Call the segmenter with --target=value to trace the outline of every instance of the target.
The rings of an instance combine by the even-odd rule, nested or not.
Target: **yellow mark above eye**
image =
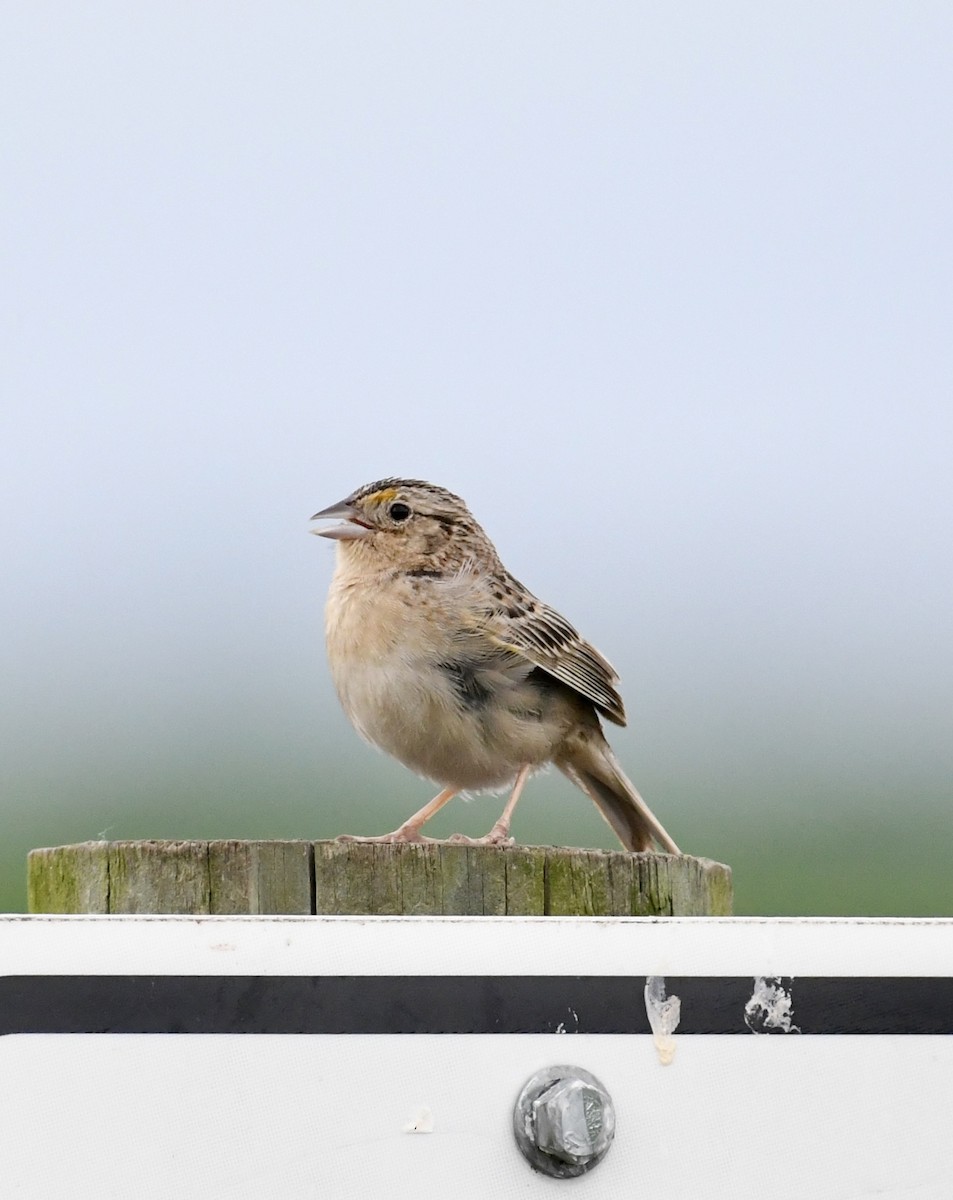
[[[388,488],[377,492],[368,498],[370,502],[377,504],[383,504],[395,498],[399,492],[394,488]]]

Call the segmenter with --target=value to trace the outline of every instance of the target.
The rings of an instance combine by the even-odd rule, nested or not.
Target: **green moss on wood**
[[[395,915],[564,915],[579,916],[731,915],[732,901],[730,869],[706,859],[551,847],[499,847],[444,843],[413,845],[351,842],[145,841],[141,842],[98,842],[36,850],[29,855],[29,910],[38,913],[316,914]]]

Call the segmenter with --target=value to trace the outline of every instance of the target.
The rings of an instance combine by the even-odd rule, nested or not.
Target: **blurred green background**
[[[687,796],[678,823],[670,821],[689,850],[731,864],[734,874],[736,915],[953,915],[953,890],[950,883],[949,814],[939,805],[920,814],[915,834],[906,828],[901,815],[875,809],[861,796],[836,818],[817,809],[810,815],[798,810],[799,797],[788,794],[792,809],[779,812],[781,789],[775,789],[768,798],[750,798],[751,825],[740,825],[735,811],[720,821],[715,813],[697,817]],[[380,772],[369,773],[378,793],[355,795],[340,766],[330,772],[315,763],[315,801],[302,805],[300,791],[286,791],[281,782],[257,803],[237,781],[235,802],[198,795],[193,780],[167,780],[171,790],[141,800],[128,815],[105,831],[108,838],[275,837],[332,836],[341,830],[379,833],[395,826],[427,792],[421,792],[399,806],[394,801],[409,789],[391,785]],[[516,834],[521,842],[613,847],[598,817],[585,811],[586,798],[565,794],[569,786],[552,781],[534,786],[517,821]],[[27,846],[96,839],[102,832],[63,808],[21,825],[27,828],[4,852],[0,903],[7,912],[25,909],[25,854]],[[481,835],[497,816],[489,799],[477,799],[466,810],[434,820],[434,837],[460,831]]]
[[[681,768],[641,782],[684,849],[729,863],[734,869],[737,913],[809,915],[842,914],[953,915],[950,869],[948,797],[938,789],[926,802],[923,790],[905,807],[883,793],[852,792],[798,770],[794,778],[705,780]],[[272,741],[257,754],[255,744],[229,746],[226,760],[215,763],[192,744],[170,747],[177,768],[164,769],[158,754],[142,756],[141,773],[128,763],[125,780],[96,770],[62,785],[63,800],[22,814],[3,850],[1,904],[10,911],[24,908],[24,861],[27,847],[100,838],[331,837],[341,832],[378,833],[394,827],[430,795],[429,786],[406,775],[399,766],[378,764],[350,731],[340,730],[340,752],[290,758]],[[514,832],[522,842],[612,847],[616,843],[588,800],[553,772],[533,780],[518,809]],[[467,803],[458,799],[432,822],[434,837],[460,830],[475,836],[486,832],[502,805],[495,797],[479,796]],[[123,801],[121,788],[129,787],[130,801]]]
[[[631,726],[609,734],[627,771],[682,847],[732,864],[741,914],[953,914],[953,470],[952,7],[938,3],[506,3],[124,4],[6,6],[1,17],[3,320],[0,324],[0,628],[0,907],[21,910],[28,848],[96,838],[319,837],[389,830],[432,794],[429,786],[361,745],[338,711],[321,650],[321,613],[333,548],[306,535],[308,515],[385,474],[426,477],[464,495],[517,576],[575,623],[619,668]],[[605,846],[613,841],[589,801],[552,773],[529,786],[513,827],[520,841]],[[478,797],[441,813],[434,832],[486,832],[499,810],[496,798]]]

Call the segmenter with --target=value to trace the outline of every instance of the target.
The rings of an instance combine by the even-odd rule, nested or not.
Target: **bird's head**
[[[490,546],[486,536],[461,499],[445,489],[423,481],[388,478],[361,487],[344,500],[316,513],[312,520],[335,520],[341,523],[311,531],[318,535],[338,541],[344,555],[412,568],[451,569],[460,565],[471,555],[475,544]]]

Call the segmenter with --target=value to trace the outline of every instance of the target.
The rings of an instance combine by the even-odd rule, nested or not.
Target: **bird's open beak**
[[[357,509],[351,504],[345,501],[333,505],[315,514],[310,520],[341,520],[345,523],[325,528],[310,530],[314,534],[336,540],[354,540],[366,538],[373,532],[372,528],[360,520]]]

